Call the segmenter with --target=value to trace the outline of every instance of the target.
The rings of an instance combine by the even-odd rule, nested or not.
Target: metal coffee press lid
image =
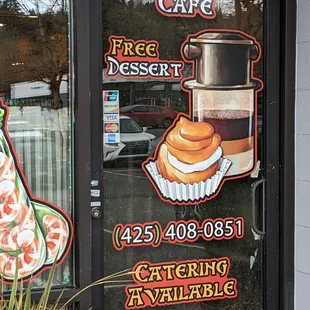
[[[220,32],[208,32],[196,37],[190,38],[190,40],[185,46],[183,51],[186,58],[190,60],[195,60],[195,74],[196,80],[186,81],[183,85],[188,88],[219,89],[240,89],[255,88],[259,86],[256,81],[251,81],[251,62],[258,59],[259,55],[259,46],[252,40],[246,36],[238,33]]]

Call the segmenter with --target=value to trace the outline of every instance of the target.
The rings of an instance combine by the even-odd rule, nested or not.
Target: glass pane
[[[6,106],[1,105],[1,132],[0,155],[1,159],[0,192],[1,199],[0,216],[0,264],[4,279],[8,284],[12,279],[17,258],[19,263],[19,279],[28,280],[32,277],[32,285],[37,288],[45,288],[48,270],[55,259],[59,250],[57,273],[54,279],[54,286],[73,286],[73,256],[69,251],[71,246],[73,205],[72,200],[72,174],[71,154],[72,140],[71,127],[72,121],[69,88],[69,44],[68,40],[69,10],[68,1],[30,1],[22,2],[2,0],[0,4],[0,38],[2,46],[0,53],[0,61],[2,72],[0,80],[1,98]],[[7,168],[11,174],[7,176]]]
[[[103,1],[104,93],[104,220],[105,274],[109,275],[129,268],[142,273],[137,276],[124,276],[122,281],[105,286],[104,309],[130,309],[160,306],[164,309],[242,309],[255,310],[262,309],[262,237],[252,227],[252,185],[260,176],[260,171],[263,167],[263,115],[262,94],[263,60],[260,52],[263,46],[263,1],[217,1],[213,9],[211,1],[126,1],[111,0]],[[221,267],[211,276],[202,268],[216,263],[230,262],[221,277]],[[134,132],[122,129],[124,122],[134,121],[142,128]],[[138,106],[149,107],[147,112],[134,113]],[[120,112],[112,122],[110,116],[119,105]],[[177,264],[185,264],[179,270],[184,276],[176,277]],[[258,188],[256,205],[262,203]],[[107,99],[113,92],[119,99]],[[209,148],[211,141],[215,144],[212,152]],[[114,143],[109,142],[110,136],[116,139]],[[113,124],[115,131],[107,131]],[[156,291],[156,287],[169,289]],[[258,228],[262,229],[258,218]],[[216,288],[216,280],[221,288]],[[120,123],[120,135],[117,129]]]

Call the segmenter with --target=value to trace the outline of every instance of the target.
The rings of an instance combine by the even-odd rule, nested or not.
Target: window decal
[[[119,76],[125,78],[147,78],[163,80],[170,79],[180,80],[182,78],[181,73],[183,66],[183,62],[179,61],[169,61],[160,59],[160,55],[158,49],[160,44],[156,41],[150,41],[140,40],[136,41],[120,36],[112,36],[109,38],[110,46],[109,52],[105,54],[105,60],[108,68],[105,71],[105,77],[110,78]]]
[[[45,270],[51,267],[56,259],[58,265],[62,264],[70,249],[73,236],[73,226],[70,217],[60,208],[47,201],[38,198],[33,195],[25,177],[20,167],[18,158],[8,132],[7,125],[9,110],[4,104],[0,99],[0,216],[0,274],[6,284],[12,283],[15,275],[16,267],[18,263],[18,280],[27,281],[37,276]]]
[[[210,19],[214,19],[216,16],[215,4],[215,0],[184,0],[186,1],[180,0],[155,0],[155,6],[158,12],[163,15],[170,17],[179,17],[192,18],[198,15],[202,16],[203,18]]]
[[[255,169],[257,158],[257,94],[262,88],[263,84],[259,79],[254,77],[254,63],[258,61],[261,53],[260,47],[255,38],[240,31],[224,30],[207,30],[187,37],[181,48],[181,55],[184,60],[192,65],[192,78],[181,80],[181,87],[189,96],[189,115],[180,112],[157,146],[154,156],[146,160],[142,165],[143,169],[162,200],[177,205],[195,205],[214,198],[218,195],[225,181],[244,177],[252,173]]]
[[[142,163],[143,170],[162,201],[175,205],[175,209],[190,209],[216,197],[226,181],[246,177],[255,170],[257,159],[257,97],[263,86],[262,81],[254,75],[254,64],[260,59],[261,49],[256,39],[243,32],[223,29],[212,30],[208,29],[188,36],[181,46],[182,67],[185,62],[191,66],[191,77],[181,79],[180,88],[187,93],[189,101],[188,114],[182,112],[178,114],[157,145],[154,154]],[[151,307],[182,304],[234,298],[238,297],[237,280],[229,277],[230,267],[230,259],[226,257],[175,262],[164,262],[154,263],[147,261],[138,262],[132,269],[132,280],[136,283],[125,286],[126,298],[125,309],[140,309]],[[166,243],[173,244],[194,243],[200,239],[208,242],[224,240],[243,239],[245,232],[245,221],[243,217],[207,218],[200,221],[195,219],[170,221],[164,224],[157,221],[138,223],[117,224],[112,231],[112,240],[114,248],[118,251],[124,251],[133,247],[147,247],[155,249]],[[119,50],[127,54],[137,41],[125,46],[125,38],[118,39],[117,44],[113,44],[108,55]],[[130,58],[132,62],[140,60],[133,54]],[[153,41],[144,41],[146,45]]]
[[[169,262],[154,264],[147,262],[139,262],[133,269],[132,277],[136,285],[126,287],[127,300],[125,306],[126,309],[140,309],[150,307],[191,303],[224,299],[230,299],[238,297],[237,286],[237,280],[228,276],[230,269],[230,259],[226,257],[216,259],[209,259],[173,262]]]

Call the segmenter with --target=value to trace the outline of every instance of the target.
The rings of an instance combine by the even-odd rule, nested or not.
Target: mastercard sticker
[[[116,123],[112,124],[105,124],[105,133],[117,133],[119,129],[119,128],[118,124],[114,124]]]

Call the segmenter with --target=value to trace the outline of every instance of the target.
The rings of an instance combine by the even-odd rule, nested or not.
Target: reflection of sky
[[[216,3],[216,7],[221,9],[223,14],[230,14],[234,13],[234,1],[230,0],[217,0]]]
[[[221,9],[224,15],[225,14],[232,14],[234,11],[234,1],[232,0],[215,0],[216,6],[217,9]],[[151,3],[155,1],[153,0],[133,0],[135,1],[145,3]]]
[[[56,10],[62,7],[62,5],[65,5],[65,7],[68,7],[68,0],[18,0],[21,6],[25,11],[26,12],[32,9],[38,12],[42,13],[53,8],[53,10]],[[222,10],[223,14],[233,14],[234,12],[234,0],[214,0],[216,4],[216,8]],[[154,0],[134,0],[135,2],[150,3],[154,2]],[[256,3],[260,2],[260,0],[257,0],[253,2]],[[130,0],[124,0],[127,2]]]
[[[215,2],[215,6],[217,10],[221,9],[222,13],[225,15],[229,15],[234,14],[235,11],[234,6],[235,1],[233,0],[214,0]],[[155,1],[153,0],[133,0],[135,1],[145,3],[151,3]],[[254,0],[253,4],[257,4],[262,2],[262,0]],[[130,0],[126,0],[128,1]],[[189,0],[191,1],[193,0]],[[242,0],[238,0],[240,1]]]
[[[23,11],[27,14],[31,10],[36,12],[37,13],[43,13],[47,11],[60,9],[64,4],[65,8],[67,7],[68,0],[18,0],[15,2],[18,2]]]

